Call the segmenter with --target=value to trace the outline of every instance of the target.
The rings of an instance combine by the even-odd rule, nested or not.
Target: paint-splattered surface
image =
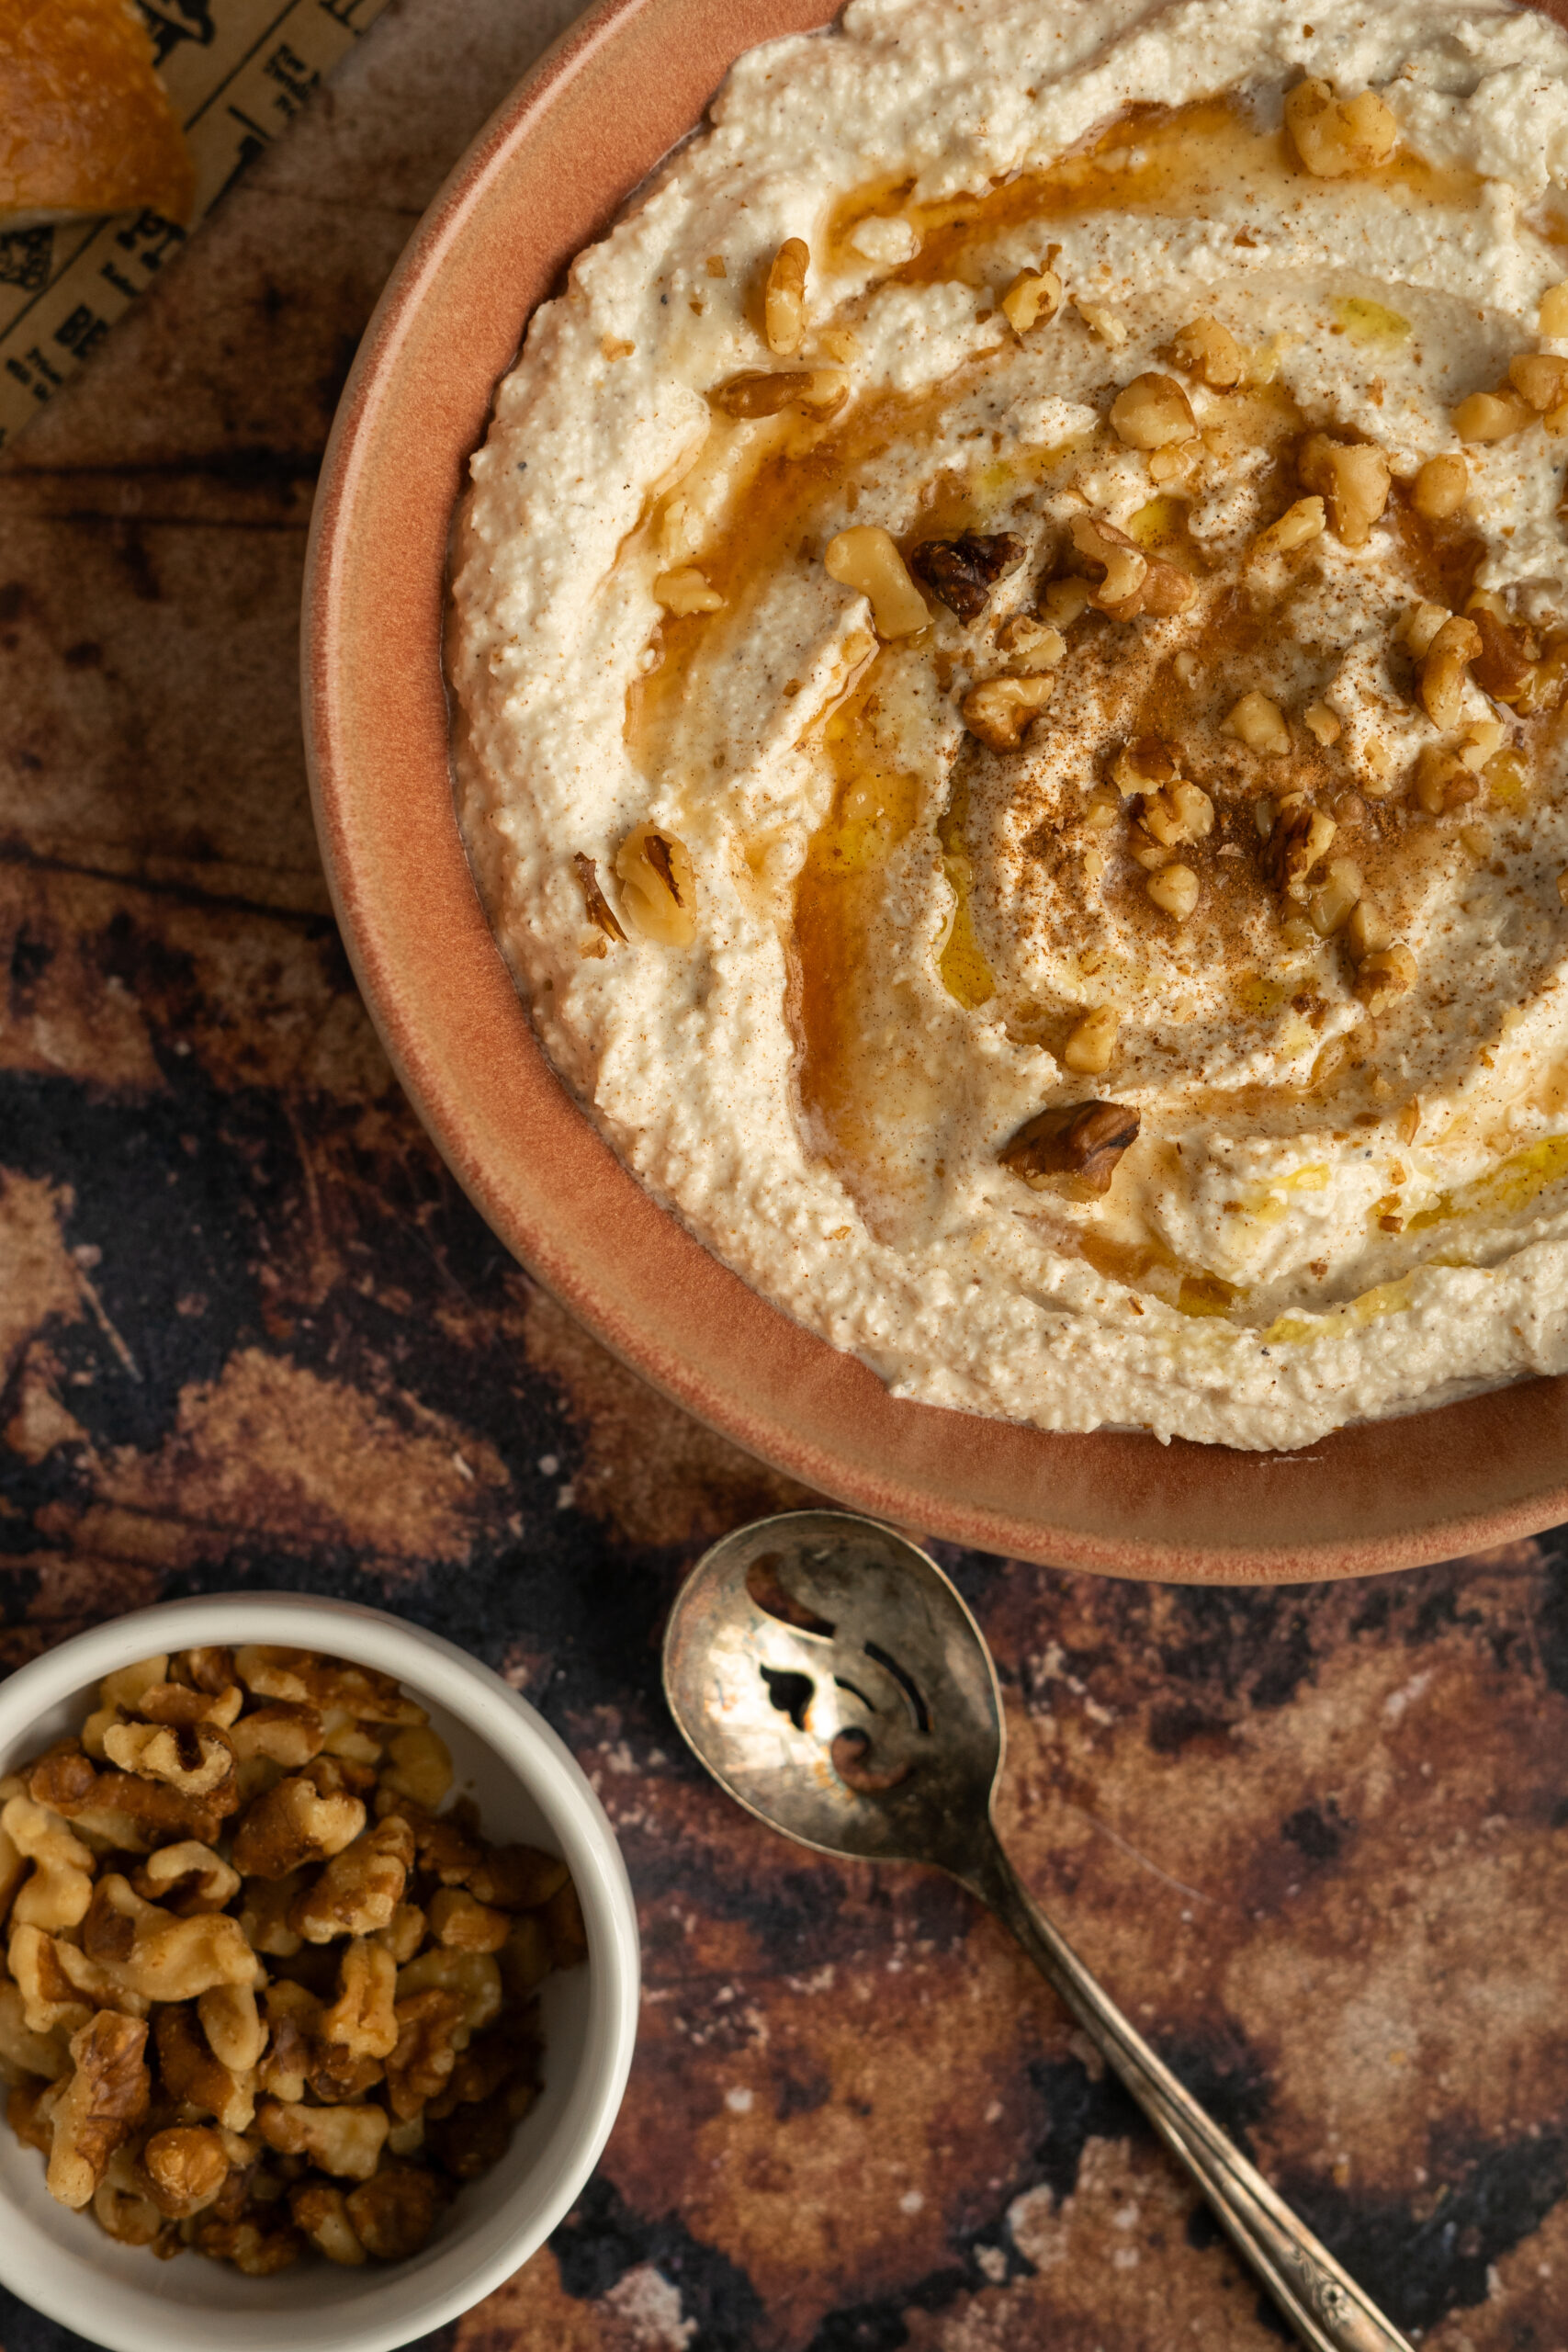
[[[290,1586],[378,1599],[462,1638],[543,1706],[594,1775],[621,1830],[641,1906],[648,1986],[632,2091],[599,2176],[550,2249],[440,2341],[468,2352],[1260,2352],[1280,2338],[1210,2225],[998,1931],[942,1882],[829,1865],[759,1833],[679,1753],[657,1695],[657,1632],[671,1589],[705,1540],[793,1492],[638,1387],[510,1265],[455,1192],[391,1083],[337,946],[310,832],[298,736],[293,638],[310,490],[340,380],[384,273],[449,162],[570,5],[398,0],[347,70],[0,471],[0,1587],[7,1665],[103,1615],[189,1589]],[[1568,1546],[1560,1538],[1377,1585],[1275,1592],[1143,1590],[946,1555],[998,1653],[1013,1739],[1009,1823],[1029,1878],[1147,2031],[1411,2333],[1445,2352],[1563,2352],[1568,2317]],[[2,2352],[57,2352],[63,2333],[4,2303]]]

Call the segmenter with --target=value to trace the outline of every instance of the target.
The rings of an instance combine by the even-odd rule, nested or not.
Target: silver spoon
[[[679,1731],[722,1787],[763,1821],[811,1848],[852,1858],[929,1862],[947,1871],[1004,1920],[1203,2192],[1232,2239],[1312,2352],[1409,2352],[1411,2348],[1129,2024],[1021,1884],[998,1839],[990,1813],[1004,1760],[1003,1716],[993,1663],[980,1629],[949,1579],[917,1546],[874,1521],[828,1510],[774,1516],[731,1533],[707,1551],[675,1600],[663,1646],[665,1691]]]

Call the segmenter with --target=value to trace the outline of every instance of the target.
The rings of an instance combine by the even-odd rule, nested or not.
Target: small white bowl
[[[624,1862],[604,1811],[570,1752],[539,1715],[491,1671],[442,1638],[376,1610],[288,1595],[238,1595],[169,1603],[125,1616],[69,1641],[0,1683],[0,1773],[81,1726],[102,1677],[149,1654],[253,1641],[325,1652],[392,1674],[423,1705],[453,1752],[457,1787],[475,1796],[487,1837],[525,1841],[561,1854],[581,1897],[590,1951],[586,1965],[551,1976],[542,1988],[543,2089],[499,2165],[461,2189],[423,2252],[396,2266],[341,2268],[313,2256],[267,2278],[254,2278],[188,2250],[168,2263],[111,2241],[88,2214],[68,2211],[48,2196],[41,2159],[0,2124],[0,2279],[25,2301],[112,2352],[388,2352],[439,2327],[485,2297],[535,2252],[570,2207],[603,2149],[624,2094],[638,2020],[639,1960],[635,1910]]]

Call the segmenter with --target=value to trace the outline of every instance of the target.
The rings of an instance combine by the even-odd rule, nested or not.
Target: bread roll
[[[155,72],[152,41],[130,0],[0,0],[0,231],[30,222],[146,208],[172,220],[187,220],[193,198],[193,167],[180,125]]]

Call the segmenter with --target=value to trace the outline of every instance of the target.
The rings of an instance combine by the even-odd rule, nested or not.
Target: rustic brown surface
[[[649,1396],[510,1266],[455,1191],[391,1083],[338,948],[316,860],[298,744],[294,625],[311,485],[342,376],[382,277],[442,173],[536,45],[548,13],[502,0],[397,0],[348,67],[0,472],[0,1641],[11,1664],[100,1616],[166,1593],[255,1584],[372,1596],[456,1634],[542,1704],[593,1773],[626,1840],[647,1939],[643,2035],[627,2104],[598,2177],[549,2250],[442,2340],[469,2352],[1258,2352],[1279,2337],[1205,2219],[1001,1935],[944,1883],[834,1867],[758,1832],[685,1762],[657,1697],[657,1633],[671,1590],[705,1539],[791,1497],[779,1481]],[[1143,2025],[1414,2335],[1445,2352],[1562,2352],[1568,2320],[1568,1566],[1561,1537],[1374,1585],[1267,1592],[1139,1589],[949,1554],[998,1651],[1010,1709],[1010,1825],[1029,1877]],[[3,2352],[57,2352],[64,2334],[6,2302]]]

